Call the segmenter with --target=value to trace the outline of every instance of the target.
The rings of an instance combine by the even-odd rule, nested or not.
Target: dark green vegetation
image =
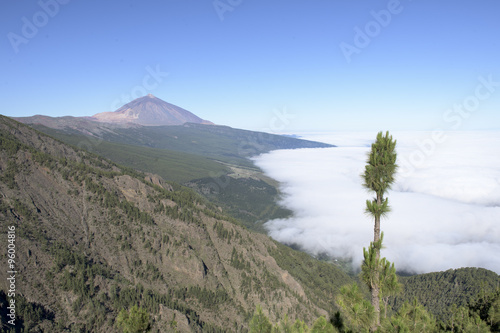
[[[414,298],[411,302],[406,301],[399,309],[390,316],[381,318],[381,324],[375,332],[383,333],[388,332],[448,332],[467,333],[478,332],[482,333],[493,332],[500,332],[500,291],[482,296],[478,301],[459,307],[453,305],[450,309],[450,318],[446,321],[440,321]],[[274,325],[266,315],[262,307],[257,306],[249,326],[251,333],[346,333],[369,332],[371,324],[374,320],[374,308],[358,288],[356,284],[343,287],[336,301],[343,309],[329,318],[321,316],[314,321],[311,328],[301,319],[292,320],[286,315]]]
[[[363,186],[377,194],[374,199],[366,201],[366,213],[375,218],[374,239],[368,249],[363,248],[364,259],[361,266],[360,280],[367,286],[371,294],[371,304],[367,301],[356,283],[342,287],[336,301],[340,309],[333,324],[340,332],[433,332],[449,330],[453,332],[488,332],[492,329],[496,330],[500,315],[500,311],[496,305],[500,290],[496,279],[497,291],[491,294],[492,286],[487,286],[490,294],[487,298],[483,287],[480,292],[470,277],[484,274],[485,279],[489,272],[483,269],[480,273],[461,270],[451,276],[431,275],[416,277],[416,283],[407,280],[404,294],[399,296],[403,287],[399,282],[395,267],[385,258],[380,258],[384,235],[381,231],[380,218],[387,215],[390,211],[388,200],[384,195],[394,181],[394,176],[397,166],[396,142],[387,132],[385,137],[381,131],[372,145],[363,176]],[[452,289],[457,288],[461,282],[473,288],[458,291],[461,305]],[[471,297],[480,297],[480,303],[472,304]],[[423,285],[429,290],[429,294],[422,292],[419,288]],[[423,298],[427,308],[418,302],[419,297]],[[440,315],[444,321],[437,322],[435,314]],[[436,302],[435,297],[440,294],[442,298]],[[396,306],[389,307],[391,299]],[[328,331],[335,332],[334,328],[329,326]],[[451,282],[455,283],[455,287],[450,287]],[[492,278],[498,278],[493,272]],[[482,281],[482,287],[487,285]],[[438,291],[442,287],[445,291]],[[434,315],[427,311],[432,310]]]
[[[231,170],[223,164],[201,156],[174,150],[114,142],[112,142],[85,136],[81,134],[68,134],[64,132],[40,126],[33,126],[41,131],[59,139],[67,143],[87,150],[107,158],[119,164],[128,166],[137,170],[154,173],[159,175],[164,179],[181,183],[197,178],[208,177],[213,174],[226,174]]]
[[[357,279],[331,263],[317,260],[243,227],[220,206],[188,188],[153,175],[118,165],[100,156],[70,146],[7,118],[0,116],[0,216],[1,244],[5,244],[7,226],[16,226],[16,263],[20,278],[17,282],[17,332],[118,332],[148,329],[153,332],[248,332],[256,305],[261,305],[263,314],[270,323],[280,323],[283,332],[292,322],[299,332],[304,332],[307,325],[315,332],[326,332],[333,328],[344,332],[358,324],[347,317],[336,302],[342,295],[342,286],[352,286]],[[432,318],[446,329],[484,325],[498,330],[496,312],[498,296],[494,293],[500,280],[497,274],[479,269],[463,269],[434,274],[400,278],[405,288],[398,296],[389,298],[387,313],[392,325],[408,325],[414,313],[421,317]],[[7,302],[6,269],[0,271],[0,316],[5,324]],[[256,178],[241,178],[241,183],[265,190],[270,190]],[[358,294],[344,290],[344,294],[367,299],[369,290],[361,288]],[[6,251],[0,253],[0,262],[6,263]],[[433,307],[432,302],[436,298],[444,300]],[[417,306],[412,302],[415,295],[418,300]]]
[[[266,232],[262,227],[263,223],[271,219],[289,217],[292,213],[290,210],[283,208],[276,204],[276,199],[279,195],[278,190],[267,182],[262,179],[255,177],[245,177],[235,178],[227,176],[221,176],[212,178],[205,178],[194,180],[185,184],[203,194],[206,198],[220,206],[232,216],[240,220],[242,224],[255,231]]]
[[[128,311],[124,309],[119,312],[116,322],[118,327],[123,330],[124,333],[135,333],[148,332],[150,329],[150,320],[149,313],[144,309],[134,305]]]
[[[398,310],[405,301],[411,301],[415,298],[440,320],[446,321],[451,318],[450,307],[454,305],[459,307],[477,303],[500,288],[500,281],[497,274],[488,270],[477,268],[466,268],[458,270],[450,270],[399,278],[403,286],[402,293],[392,302],[391,306]]]
[[[166,150],[168,153],[172,151],[199,157],[203,157],[205,161],[214,161],[231,166],[244,167],[257,170],[253,163],[247,158],[278,149],[333,147],[331,145],[261,132],[257,132],[237,129],[225,126],[195,124],[189,123],[184,125],[174,126],[137,126],[129,128],[116,127],[111,130],[98,128],[93,128],[91,132],[79,128],[65,127],[61,129],[51,129],[47,127],[38,125],[34,127],[70,143],[91,150],[96,149],[101,153],[105,154],[118,147],[130,147],[128,146],[112,146],[98,147],[104,142]],[[172,167],[166,175],[165,179],[172,177],[177,177],[176,173],[180,171]],[[119,157],[126,161],[127,151],[121,151]],[[192,174],[190,179],[182,179],[182,181],[199,178],[197,174]],[[146,150],[142,156],[146,156],[152,150]],[[182,165],[189,166],[191,161],[187,161]],[[134,150],[133,154],[140,154],[140,150]]]
[[[374,309],[374,318],[373,325],[371,329],[373,331],[380,326],[380,299],[386,298],[391,294],[398,290],[398,284],[394,265],[392,265],[384,259],[380,259],[380,251],[382,247],[383,237],[381,233],[381,217],[387,215],[390,211],[390,207],[388,203],[388,198],[384,196],[391,187],[395,179],[395,174],[398,167],[396,163],[397,155],[395,150],[396,146],[396,142],[392,137],[387,130],[385,137],[382,132],[378,132],[376,140],[371,146],[371,150],[369,154],[363,177],[363,187],[370,191],[375,193],[375,197],[371,200],[366,200],[366,208],[365,212],[374,218],[374,239],[371,243],[368,249],[363,249],[364,255],[361,277],[371,291],[371,303]]]
[[[5,230],[12,225],[16,227],[17,269],[22,278],[17,281],[18,297],[26,301],[18,309],[18,330],[53,332],[68,330],[80,332],[95,331],[119,332],[117,317],[136,306],[148,312],[152,331],[167,331],[174,327],[181,332],[223,332],[246,331],[256,304],[263,304],[274,319],[286,314],[311,318],[328,312],[308,297],[320,297],[321,293],[317,286],[300,284],[308,278],[299,271],[287,272],[286,261],[293,262],[297,252],[274,242],[264,235],[250,232],[212,203],[189,188],[167,182],[156,176],[135,171],[118,165],[97,155],[74,148],[5,117],[0,117],[0,167],[2,180],[0,184],[0,229]],[[327,265],[309,257],[300,263],[307,265],[313,272]],[[350,276],[330,266],[329,271],[349,282]],[[2,290],[6,291],[6,270],[1,270],[0,275]],[[6,263],[6,252],[2,252],[0,260]],[[326,295],[320,303],[329,304]],[[8,301],[4,292],[2,302]],[[1,312],[5,316],[5,306]]]
[[[35,123],[32,127],[72,145],[83,148],[125,166],[142,171],[160,175],[163,179],[177,182],[190,187],[225,209],[227,213],[241,220],[244,225],[253,230],[262,231],[262,223],[267,220],[289,216],[290,212],[281,208],[276,203],[279,197],[276,182],[264,176],[249,158],[276,149],[306,148],[315,147],[331,147],[331,145],[272,134],[235,129],[225,126],[194,124],[186,124],[178,126],[134,126],[129,128],[80,120],[57,118],[43,124],[55,127],[51,128]],[[34,121],[38,118],[29,118],[22,121]]]

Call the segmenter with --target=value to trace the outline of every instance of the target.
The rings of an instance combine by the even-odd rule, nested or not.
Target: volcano
[[[138,98],[130,102],[113,112],[104,112],[93,115],[90,119],[101,122],[112,123],[133,123],[146,126],[179,125],[186,123],[213,124],[212,122],[200,118],[194,114],[182,108],[164,101],[150,94],[146,96]]]

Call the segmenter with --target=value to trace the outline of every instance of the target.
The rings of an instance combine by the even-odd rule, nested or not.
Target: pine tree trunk
[[[378,242],[380,238],[381,231],[380,226],[380,221],[381,217],[379,216],[375,216],[374,231],[374,243]],[[383,205],[382,204],[383,199],[381,195],[377,193],[377,205],[379,206]],[[379,259],[380,252],[377,248],[376,250],[377,255],[377,259]]]
[[[375,320],[373,324],[373,326],[371,330],[373,332],[377,330],[377,329],[380,325],[380,305],[379,290],[379,286],[375,284],[371,290],[371,302],[374,307],[375,315]]]
[[[380,217],[375,217],[374,232],[374,243],[379,241],[380,237],[381,230],[380,229]],[[376,252],[379,253],[379,251]]]
[[[373,284],[371,291],[371,302],[374,308],[375,315],[375,319],[374,324],[371,331],[375,331],[380,325],[380,299],[379,295],[380,289],[380,274],[378,266],[374,268],[376,269],[375,276],[377,277]],[[381,230],[380,229],[380,216],[375,216],[374,231],[374,243],[377,243],[380,239]],[[374,248],[375,252],[376,262],[378,263],[380,259],[380,249],[377,247]],[[380,205],[382,204],[382,196],[377,193],[377,204]]]

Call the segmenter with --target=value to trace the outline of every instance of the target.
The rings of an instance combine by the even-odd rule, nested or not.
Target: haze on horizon
[[[5,2],[0,13],[0,58],[1,86],[0,113],[16,117],[40,114],[52,116],[88,116],[117,109],[135,98],[150,94],[217,124],[281,134],[308,131],[337,132],[335,144],[349,146],[331,150],[331,156],[313,151],[305,158],[293,155],[307,152],[273,152],[258,163],[273,177],[287,184],[284,204],[296,211],[296,219],[268,222],[271,235],[281,241],[296,240],[300,234],[306,247],[317,242],[320,236],[341,237],[338,242],[325,240],[322,247],[336,254],[341,247],[355,258],[367,244],[365,226],[355,223],[344,223],[344,231],[333,230],[332,217],[341,215],[341,221],[360,221],[367,194],[358,190],[358,176],[363,166],[367,134],[379,131],[429,130],[430,139],[444,131],[482,130],[469,141],[464,141],[450,152],[442,146],[432,154],[438,162],[416,168],[411,177],[401,178],[393,192],[394,223],[387,223],[387,242],[399,251],[386,254],[403,268],[424,271],[460,266],[460,262],[451,262],[449,258],[470,259],[464,264],[488,267],[500,273],[500,265],[490,253],[498,253],[498,242],[489,238],[498,236],[498,164],[500,117],[500,39],[495,37],[500,28],[500,2],[494,0],[474,1],[391,0],[377,1],[244,1],[208,1],[152,0],[146,4],[135,0],[99,2],[95,1],[42,0],[31,2]],[[431,237],[414,243],[403,252],[393,240],[416,240],[410,227],[423,222]],[[428,214],[409,224],[400,223],[408,215],[409,197],[429,209]],[[403,159],[420,149],[414,140],[404,136],[400,139]],[[319,195],[315,204],[302,200],[300,196],[312,193]],[[344,198],[361,206],[330,204]],[[470,242],[475,246],[472,257],[467,256]],[[445,244],[439,249],[422,245]],[[411,258],[417,264],[410,266],[405,260]],[[311,171],[309,163],[322,170]],[[279,164],[289,158],[286,168]],[[494,263],[490,267],[481,258]],[[477,164],[464,163],[470,159]]]
[[[401,129],[430,130],[438,129],[457,130],[498,128],[500,123],[500,74],[498,63],[500,56],[500,39],[494,37],[500,29],[498,17],[500,3],[494,0],[474,1],[391,0],[377,1],[265,1],[225,0],[203,1],[153,0],[146,3],[133,0],[99,2],[95,1],[42,0],[30,2],[4,1],[0,15],[0,70],[2,74],[0,112],[9,116],[30,116],[35,114],[87,116],[116,109],[133,99],[150,93],[214,123],[241,128],[274,132]]]
[[[391,133],[398,142],[397,148],[399,169],[396,182],[388,196],[392,211],[381,223],[381,228],[385,235],[382,254],[395,264],[397,270],[415,273],[424,273],[464,267],[481,267],[500,273],[500,181],[500,131],[477,131],[473,132],[444,132],[438,141],[433,141],[433,132],[397,132]],[[323,253],[342,259],[352,259],[354,268],[360,267],[363,251],[373,239],[373,220],[364,214],[365,201],[374,195],[363,188],[361,179],[370,145],[377,133],[357,132],[335,132],[328,134],[307,136],[307,138],[338,144],[336,148],[285,150],[274,151],[255,158],[256,163],[271,177],[281,182],[283,195],[281,204],[295,213],[291,218],[267,221],[264,225],[272,237],[281,242],[298,245],[308,252],[317,255]]]

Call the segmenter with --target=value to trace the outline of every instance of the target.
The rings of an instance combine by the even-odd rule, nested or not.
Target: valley
[[[230,127],[203,123],[185,123],[181,125],[155,126],[146,126],[135,123],[124,123],[120,121],[113,123],[96,122],[89,118],[75,118],[69,117],[55,118],[37,116],[16,119],[64,142],[108,158],[116,163],[144,172],[157,174],[166,180],[173,181],[191,187],[204,196],[220,205],[250,229],[263,232],[262,223],[270,219],[284,217],[292,213],[276,205],[280,192],[276,182],[265,175],[249,158],[275,149],[286,149],[332,147],[328,144],[266,133],[235,129]],[[176,107],[158,99],[146,96],[116,111],[121,114],[121,109],[126,109],[135,114],[145,114],[144,118],[148,119],[158,115],[157,109]],[[155,104],[153,115],[148,114],[151,110],[140,106],[145,103],[149,107]],[[161,119],[174,117],[165,114]]]
[[[4,37],[0,57],[1,88],[0,109],[0,333],[500,333],[500,124],[499,21],[500,1],[254,1],[232,0],[194,1],[100,1],[40,0],[32,1],[3,1],[0,28]]]
[[[278,149],[333,147],[321,143],[215,125],[189,123],[169,126],[118,125],[79,119],[46,119],[43,123],[22,119],[28,125],[0,116],[0,227],[4,230],[12,226],[16,228],[17,259],[16,312],[20,330],[50,332],[76,331],[81,332],[97,331],[122,332],[117,323],[127,310],[137,306],[148,315],[149,329],[155,332],[248,332],[256,309],[261,306],[267,319],[277,324],[285,318],[304,321],[304,325],[314,325],[323,316],[343,330],[334,320],[341,314],[338,300],[344,287],[360,281],[356,270],[346,267],[344,261],[332,262],[328,256],[313,256],[277,242],[266,235],[262,224],[270,219],[290,217],[293,212],[278,205],[279,183],[263,174],[250,158],[256,155]],[[406,309],[405,301],[418,300],[446,328],[459,307],[485,307],[498,297],[499,275],[486,270],[466,268],[401,278],[402,292],[387,300],[391,316]],[[7,320],[8,289],[2,285],[0,296],[0,318]],[[2,270],[0,279],[7,282],[6,270]],[[366,297],[369,291],[363,286],[360,292]],[[5,252],[0,260],[6,262]]]

